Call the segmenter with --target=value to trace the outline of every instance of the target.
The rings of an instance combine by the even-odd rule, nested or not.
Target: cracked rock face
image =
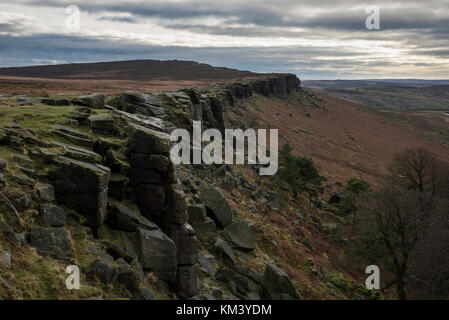
[[[140,261],[144,269],[148,269],[154,272],[162,279],[168,280],[170,281],[175,280],[177,267],[176,248],[175,244],[172,239],[171,239],[159,229],[153,230],[148,230],[139,228],[138,233],[138,241]]]
[[[97,228],[101,226],[104,221],[106,215],[107,203],[108,186],[110,178],[110,168],[103,166],[84,162],[64,157],[59,157],[57,163],[57,169],[51,174],[55,188],[57,201],[62,204],[74,209],[88,219],[87,224],[92,227]]]

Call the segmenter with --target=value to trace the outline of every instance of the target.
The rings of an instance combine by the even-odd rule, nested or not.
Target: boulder
[[[153,230],[147,230],[139,227],[138,232],[138,240],[139,260],[144,268],[152,271],[161,279],[170,281],[175,280],[177,267],[176,250],[175,243],[159,229]]]
[[[196,222],[192,223],[192,225],[197,235],[206,235],[206,236],[215,234],[217,231],[216,223],[210,218],[208,217],[202,222]]]
[[[50,176],[53,180],[55,188],[57,201],[62,204],[74,209],[79,213],[87,218],[87,224],[92,227],[97,228],[101,226],[104,220],[106,214],[108,187],[110,176],[110,169],[100,165],[87,163],[64,157],[59,157],[57,163],[57,169],[51,172]]]
[[[214,245],[214,249],[217,255],[222,258],[228,262],[235,265],[236,264],[236,260],[233,252],[232,249],[227,242],[221,239],[220,239],[216,241]]]
[[[137,270],[133,270],[133,268],[122,258],[119,259],[114,262],[118,265],[117,272],[117,282],[118,282],[122,284],[132,293],[134,293],[138,291],[140,284],[140,282],[138,274],[137,275]]]
[[[158,229],[157,225],[150,221],[145,218],[138,213],[133,211],[123,204],[118,202],[109,202],[109,217],[111,225],[118,230],[129,232],[136,232],[140,226],[141,227],[150,230],[154,230]]]
[[[102,134],[112,134],[116,133],[117,129],[114,124],[114,119],[112,115],[106,114],[95,114],[97,115],[92,115],[88,117],[88,120],[90,128],[91,128],[92,132]]]
[[[168,134],[160,132],[150,129],[134,124],[129,124],[129,151],[138,153],[149,154],[169,154],[171,147],[170,137]]]
[[[233,222],[227,226],[224,230],[224,235],[232,245],[239,249],[243,251],[251,251],[255,249],[255,238],[248,223],[241,221],[237,222]]]
[[[192,224],[205,221],[206,217],[206,207],[202,204],[195,204],[188,207],[188,215],[189,213],[188,220],[191,225]]]
[[[45,256],[47,255],[59,259],[68,259],[72,258],[73,254],[71,246],[66,230],[63,228],[47,227],[33,226],[31,232],[30,238],[30,242],[31,246],[35,247],[38,253]]]
[[[52,185],[48,184],[39,184],[37,187],[37,193],[40,199],[45,202],[54,202],[55,200],[55,195],[54,188]]]
[[[153,291],[147,288],[144,288],[136,298],[136,300],[157,300],[155,295]]]
[[[32,204],[32,196],[29,194],[27,194],[14,200],[13,203],[16,209],[20,212],[22,212],[30,208]]]
[[[165,115],[165,110],[161,101],[152,95],[139,92],[135,91],[127,91],[120,94],[119,104],[122,110],[131,113],[136,113],[145,115],[150,116],[160,117]]]
[[[0,173],[4,173],[5,169],[6,171],[7,164],[7,160],[0,158]]]
[[[250,292],[254,292],[258,293],[262,291],[260,285],[258,284],[252,279],[240,273],[233,269],[225,267],[225,268],[220,269],[216,276],[218,280],[222,281],[226,283],[234,283],[239,295],[244,296]]]
[[[43,204],[45,205],[41,205],[41,209],[42,219],[43,224],[48,225],[52,227],[62,227],[66,225],[66,214],[63,208],[60,207],[52,204]]]
[[[212,217],[217,223],[219,227],[224,228],[232,222],[233,216],[231,209],[225,198],[223,191],[217,187],[208,187],[201,193],[200,198],[201,202],[205,205]]]
[[[96,109],[100,109],[104,108],[105,101],[105,97],[103,94],[99,94],[95,93],[96,94],[92,94],[80,96],[74,101],[75,104],[85,106]]]
[[[113,259],[106,256],[101,256],[96,259],[91,263],[90,268],[90,272],[98,276],[101,281],[106,284],[114,282],[117,278],[118,272],[117,267],[114,263]]]
[[[11,253],[9,251],[1,250],[0,251],[0,264],[2,264],[8,269],[12,268],[11,267]]]
[[[61,97],[57,97],[53,98],[43,98],[39,101],[43,104],[49,105],[52,106],[67,106],[71,105],[70,99],[69,101],[68,99]]]
[[[267,263],[265,271],[263,276],[262,283],[266,294],[269,299],[274,300],[283,299],[287,299],[290,297],[294,299],[301,299],[290,279],[286,273],[282,270],[272,263]]]
[[[26,237],[22,234],[15,233],[13,229],[6,223],[2,221],[0,221],[0,234],[2,234],[5,240],[16,243],[22,246],[26,246]]]
[[[216,273],[216,269],[213,264],[214,264],[215,260],[214,256],[208,254],[204,255],[202,254],[198,254],[198,262],[200,266],[202,271],[208,274],[209,276],[214,277]]]

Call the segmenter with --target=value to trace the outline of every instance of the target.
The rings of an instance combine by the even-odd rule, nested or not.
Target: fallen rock
[[[189,213],[188,220],[190,224],[193,224],[199,222],[204,222],[206,218],[206,207],[202,204],[195,204],[188,207],[188,215]]]
[[[85,106],[95,109],[100,109],[104,108],[105,101],[105,97],[103,94],[99,94],[95,93],[97,94],[92,94],[81,96],[79,96],[75,101],[74,99],[74,104]]]
[[[101,256],[93,261],[90,266],[90,272],[98,276],[101,281],[106,284],[114,282],[117,278],[118,273],[116,265],[114,263],[112,258],[108,258],[104,256]]]
[[[218,256],[235,265],[236,264],[236,260],[233,252],[232,249],[227,242],[221,239],[220,239],[215,242],[214,247],[215,250]]]
[[[201,193],[200,198],[201,202],[207,207],[208,211],[212,216],[217,223],[219,227],[224,228],[232,222],[233,217],[231,209],[225,198],[223,191],[217,187],[208,187]]]
[[[218,271],[216,276],[218,280],[222,281],[229,284],[231,283],[235,284],[236,290],[239,295],[243,298],[246,294],[250,292],[254,292],[258,293],[262,291],[261,286],[252,279],[242,274],[231,268],[223,268]]]
[[[61,259],[70,259],[73,255],[72,250],[68,236],[66,230],[62,228],[47,227],[33,226],[31,231],[30,242],[31,246],[35,247],[40,255],[48,255],[54,258]]]
[[[1,263],[8,269],[12,268],[11,267],[11,253],[8,251],[4,250],[0,250],[0,263]]]
[[[209,254],[204,254],[206,255],[200,254],[198,254],[198,262],[202,271],[206,273],[212,277],[214,277],[216,273],[216,268],[214,267],[215,257]]]
[[[37,187],[37,192],[40,199],[45,202],[53,202],[55,201],[55,197],[54,188],[52,185],[46,184],[39,184]]]
[[[22,212],[30,208],[32,204],[32,199],[31,194],[27,194],[14,200],[13,203],[16,209],[20,212]]]
[[[136,300],[157,300],[155,295],[154,292],[147,288],[144,288],[136,298]]]
[[[46,225],[48,225],[52,227],[62,227],[66,225],[66,214],[63,208],[60,207],[52,204],[45,204],[41,206],[42,222]]]
[[[53,98],[43,98],[39,101],[43,104],[49,105],[52,106],[67,106],[71,105],[70,99],[69,101],[68,99],[61,97],[57,97]]]
[[[283,300],[291,298],[296,299],[301,299],[290,279],[286,273],[282,270],[272,263],[267,263],[264,275],[262,280],[262,284],[265,290],[267,297],[272,300],[277,300],[281,299]]]
[[[196,234],[201,235],[212,235],[216,233],[217,231],[216,223],[211,218],[207,217],[206,218],[203,222],[196,222],[192,224],[192,225],[195,230]]]
[[[232,245],[239,249],[243,251],[251,251],[255,249],[255,238],[248,223],[241,221],[237,222],[233,222],[227,226],[224,230],[224,235]]]
[[[139,259],[144,269],[152,270],[156,275],[162,279],[171,281],[175,280],[177,267],[176,250],[175,243],[159,229],[153,230],[147,230],[139,227],[138,232],[138,239]]]
[[[134,271],[132,267],[122,258],[119,259],[114,262],[118,265],[117,272],[117,282],[121,283],[122,284],[132,293],[134,293],[138,291],[140,284],[139,276],[138,275],[136,271]]]
[[[24,234],[19,234],[15,232],[14,231],[8,224],[2,221],[0,221],[0,232],[6,240],[16,243],[24,247],[26,246],[26,238]]]

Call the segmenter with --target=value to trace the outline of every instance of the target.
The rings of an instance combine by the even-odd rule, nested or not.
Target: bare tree
[[[429,200],[430,194],[421,193],[411,190],[407,190],[392,186],[390,186],[381,191],[376,194],[369,210],[373,217],[375,222],[374,229],[374,236],[377,242],[380,247],[378,248],[385,267],[389,269],[394,276],[399,299],[407,299],[406,289],[407,274],[410,258],[419,241],[423,239],[427,231],[430,214],[432,210],[432,202]]]
[[[407,149],[404,151],[397,154],[394,159],[390,168],[391,176],[392,180],[398,185],[400,185],[406,188],[420,192],[430,192],[433,196],[440,192],[445,179],[443,172],[444,172],[447,165],[436,157],[436,155],[422,148],[416,148],[412,149]]]
[[[449,260],[447,243],[431,243],[430,239],[435,241],[437,234],[439,239],[444,239],[447,234],[440,227],[441,212],[447,212],[447,198],[449,194],[448,165],[438,159],[434,154],[423,149],[407,149],[396,156],[390,168],[390,183],[374,194],[367,210],[368,214],[364,234],[360,236],[362,252],[366,260],[381,262],[393,275],[399,299],[407,299],[406,288],[409,280],[415,281],[430,279],[443,279],[439,277],[431,276],[432,268],[429,262]],[[438,281],[433,281],[434,288],[430,289],[438,292],[439,285]],[[449,218],[447,214],[445,219]]]

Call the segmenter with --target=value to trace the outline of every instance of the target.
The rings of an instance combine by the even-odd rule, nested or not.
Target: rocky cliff
[[[219,184],[230,189],[242,185],[255,190],[240,172],[229,166],[175,166],[168,155],[171,147],[169,133],[177,127],[191,128],[192,120],[201,120],[205,127],[223,129],[229,126],[228,109],[237,107],[239,100],[255,95],[283,97],[301,89],[297,76],[287,74],[230,84],[217,85],[207,90],[185,89],[174,92],[147,93],[127,91],[118,96],[107,97],[97,94],[77,97],[59,96],[45,98],[4,96],[1,101],[10,108],[3,114],[0,132],[0,177],[1,198],[0,231],[2,239],[0,250],[14,258],[28,248],[34,248],[38,254],[65,265],[74,264],[80,267],[88,284],[98,282],[106,298],[111,291],[119,297],[148,299],[173,297],[206,299],[221,298],[255,299],[260,298],[280,299],[299,298],[297,291],[284,271],[269,262],[262,273],[241,264],[242,259],[257,259],[255,238],[251,225],[240,219],[229,205]],[[17,297],[18,292],[10,288],[0,292],[2,298]],[[267,201],[275,205],[278,200],[275,194],[270,194]],[[117,293],[112,289],[118,286],[124,290]],[[9,263],[8,268],[21,268],[16,265]]]

